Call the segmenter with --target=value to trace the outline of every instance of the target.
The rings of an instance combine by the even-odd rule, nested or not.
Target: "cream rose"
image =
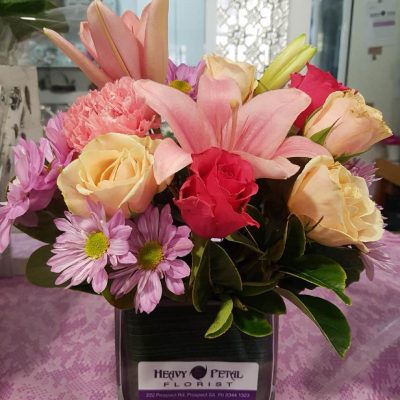
[[[339,163],[335,162],[331,157],[319,156],[308,162],[302,172],[296,180],[288,202],[289,211],[299,217],[303,224],[311,229],[307,236],[322,244],[329,246],[355,245],[361,249],[366,250],[364,242],[371,242],[379,240],[383,234],[383,221],[382,216],[375,203],[370,199],[367,184],[363,178],[354,176],[344,167]]]
[[[243,103],[249,100],[252,96],[254,91],[257,86],[256,73],[256,69],[253,65],[243,62],[235,62],[223,57],[216,55],[205,55],[204,59],[206,63],[206,67],[205,74],[215,79],[230,78],[236,82],[240,89]]]
[[[154,152],[161,140],[153,140],[149,137],[141,138],[135,135],[130,135],[114,133],[109,133],[97,137],[84,147],[80,156],[63,170],[58,179],[57,184],[63,195],[68,209],[74,214],[82,216],[88,215],[87,198],[100,203],[104,206],[107,216],[111,216],[121,209],[127,217],[133,212],[143,212],[147,207],[156,193],[164,188],[157,185],[153,173]]]
[[[323,145],[335,156],[351,155],[361,153],[366,151],[374,144],[392,135],[392,132],[383,120],[383,117],[381,112],[367,105],[362,95],[352,90],[343,92],[339,91],[332,93],[326,100],[322,108],[313,115],[305,126],[304,135],[309,138],[327,128],[332,127],[324,140]]]

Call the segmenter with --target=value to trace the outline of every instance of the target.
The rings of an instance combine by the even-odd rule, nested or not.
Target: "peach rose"
[[[338,91],[329,95],[321,109],[314,114],[307,123],[304,130],[304,135],[309,138],[327,128],[332,127],[324,140],[320,142],[335,156],[351,155],[361,153],[367,150],[374,144],[392,135],[392,133],[390,129],[383,120],[382,113],[376,109],[366,105],[364,98],[360,93],[351,90],[346,92]]]
[[[235,62],[223,57],[216,55],[205,55],[204,59],[206,63],[206,67],[205,74],[215,79],[231,78],[236,82],[240,89],[243,103],[249,100],[252,96],[254,91],[257,86],[256,73],[256,69],[253,65],[243,62]]]
[[[309,230],[308,237],[324,245],[329,246],[355,245],[361,249],[366,250],[364,242],[373,242],[381,239],[383,232],[383,221],[382,216],[375,203],[370,199],[367,184],[363,178],[354,176],[343,166],[328,156],[318,156],[307,163],[304,169],[296,180],[288,202],[288,207],[291,213],[295,214]]]
[[[161,187],[156,184],[153,172],[154,152],[161,140],[153,140],[149,137],[141,138],[137,136],[115,133],[109,133],[95,138],[84,147],[80,156],[63,170],[58,179],[57,184],[63,195],[68,208],[73,214],[84,216],[89,214],[87,203],[88,198],[103,205],[108,217],[113,215],[121,208],[127,218],[133,212],[137,213],[144,212],[156,193],[164,189],[165,185]]]

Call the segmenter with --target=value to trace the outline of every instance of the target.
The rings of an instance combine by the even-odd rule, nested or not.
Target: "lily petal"
[[[182,149],[189,153],[200,153],[215,145],[215,138],[211,128],[207,122],[205,116],[198,108],[196,103],[187,95],[171,87],[147,80],[139,80],[134,83],[135,92],[140,96],[144,97],[148,105],[165,119],[169,124]]]
[[[89,25],[87,21],[82,21],[80,24],[80,31],[79,33],[80,39],[82,43],[87,50],[94,59],[97,60],[97,53],[91,34],[89,27]]]
[[[188,165],[192,163],[192,159],[190,153],[186,152],[181,148],[170,138],[166,138],[160,143],[155,152],[154,157],[154,173],[155,179],[158,185],[159,185],[173,175]]]
[[[125,11],[121,17],[123,22],[134,35],[136,35],[138,31],[140,24],[139,18],[136,15],[136,14],[129,10]]]
[[[169,0],[153,0],[150,4],[146,25],[146,30],[144,42],[144,77],[160,83],[164,83],[166,78],[168,63],[168,16]]]
[[[146,31],[146,27],[148,19],[149,14],[150,4],[149,4],[144,7],[144,8],[140,17],[138,29],[136,33],[136,36],[138,41],[142,46],[143,48],[145,39]]]
[[[240,107],[242,98],[239,86],[231,79],[214,79],[204,75],[200,79],[197,100],[198,107],[199,107],[207,118],[211,126],[215,136],[215,142],[213,143],[221,147],[229,149],[229,145],[231,142],[231,137],[232,129],[223,134],[224,129],[232,115],[232,107]]]
[[[295,89],[282,89],[280,90],[269,91],[257,96],[247,103],[239,110],[238,125],[237,131],[242,133],[236,142],[235,148],[239,150],[253,154],[263,158],[272,158],[276,151],[285,139],[291,127],[299,114],[308,107],[311,101],[310,97],[302,91]]]
[[[286,158],[297,157],[305,157],[310,158],[321,155],[325,155],[330,156],[329,151],[322,146],[314,142],[309,139],[302,136],[293,136],[286,139],[282,145],[278,148],[273,157],[281,156]]]
[[[118,79],[124,76],[129,76],[135,79],[140,79],[141,75],[139,59],[139,52],[137,42],[135,36],[124,23],[121,23],[121,19],[100,1],[96,0],[88,6],[87,15],[89,24],[94,44],[97,50],[99,64],[103,67],[107,74],[114,79]]]
[[[255,179],[263,178],[276,179],[286,179],[294,175],[298,171],[300,167],[292,163],[288,159],[281,157],[277,157],[271,160],[258,157],[254,155],[245,152],[235,151],[234,153],[238,154],[244,159],[248,161],[252,166],[254,171],[254,175]]]
[[[68,57],[77,65],[88,78],[92,82],[99,88],[103,87],[106,83],[112,80],[108,75],[94,64],[83,54],[69,42],[56,32],[50,29],[43,29],[45,35]]]

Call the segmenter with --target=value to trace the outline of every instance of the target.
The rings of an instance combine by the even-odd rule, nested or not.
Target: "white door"
[[[247,61],[256,65],[260,73],[268,65],[271,59],[285,47],[287,43],[303,32],[308,34],[310,30],[312,0],[205,0],[206,10],[206,42],[205,51],[210,52],[215,51],[232,59],[240,61]]]

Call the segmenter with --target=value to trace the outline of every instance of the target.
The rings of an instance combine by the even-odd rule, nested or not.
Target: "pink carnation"
[[[160,121],[154,111],[147,106],[143,98],[137,96],[133,88],[133,80],[128,77],[124,77],[117,81],[108,83],[100,90],[91,91],[86,95],[78,98],[75,102],[64,115],[64,133],[67,139],[67,142],[70,147],[80,152],[86,144],[96,137],[103,134],[113,132],[118,133],[135,134],[142,137],[151,129],[158,129],[160,126]]]

